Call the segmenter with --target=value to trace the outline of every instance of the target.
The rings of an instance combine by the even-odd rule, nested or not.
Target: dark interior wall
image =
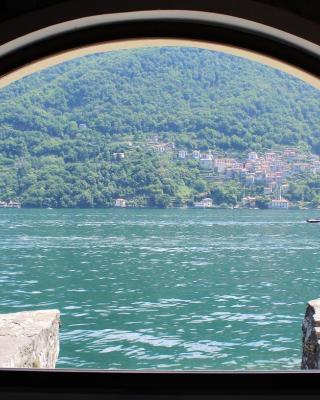
[[[304,1],[300,0],[253,0],[259,3],[264,3],[290,12],[300,17],[302,17],[315,22],[320,22],[320,4],[319,0],[308,0]]]
[[[25,14],[29,12],[33,11],[50,6],[55,4],[64,2],[66,0],[27,0],[23,1],[15,0],[0,0],[0,20],[4,20],[8,19]]]
[[[320,23],[320,4],[319,0],[254,0],[254,2],[267,4],[277,8],[282,9],[303,18]],[[67,2],[67,0],[23,0],[25,1],[17,0],[0,0],[0,21],[13,18],[27,13],[61,3]],[[154,2],[155,8],[159,8],[159,1],[149,0],[148,2],[149,8]],[[132,0],[128,3],[128,8],[134,7],[136,1]],[[183,8],[187,5],[188,1],[181,1],[181,8]],[[237,0],[237,1],[241,7],[241,0]],[[117,1],[108,0],[110,2],[117,3]],[[201,0],[198,1],[199,5],[201,4]],[[165,4],[164,0],[162,4]]]

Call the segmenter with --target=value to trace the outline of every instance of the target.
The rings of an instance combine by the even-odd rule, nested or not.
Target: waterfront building
[[[115,203],[115,207],[125,208],[126,206],[126,200],[122,198],[117,198],[119,199],[116,199]]]
[[[288,200],[280,198],[281,199],[272,199],[270,205],[269,203],[269,208],[274,209],[287,209],[289,208],[289,204]]]
[[[19,202],[10,200],[7,204],[6,207],[7,208],[21,208],[21,204]]]
[[[213,205],[212,199],[210,198],[206,198],[202,199],[202,200],[198,202],[194,202],[194,207],[197,208],[211,208]]]
[[[242,198],[242,206],[244,207],[251,208],[255,208],[256,206],[256,197],[248,196]]]

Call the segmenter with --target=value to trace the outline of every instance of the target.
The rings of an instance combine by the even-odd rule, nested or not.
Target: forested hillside
[[[42,71],[0,90],[0,200],[18,199],[26,206],[66,207],[81,206],[111,206],[116,198],[121,196],[132,200],[132,204],[162,206],[177,204],[209,192],[215,189],[201,178],[197,163],[193,159],[183,163],[170,154],[159,154],[146,144],[156,134],[161,142],[174,142],[177,149],[215,150],[240,156],[250,150],[263,151],[277,145],[293,145],[307,148],[315,153],[320,154],[320,92],[293,77],[274,69],[237,57],[201,49],[181,48],[148,48],[104,53],[79,58]],[[113,152],[125,152],[125,158],[121,161],[112,160]],[[235,184],[225,188],[226,194],[235,192]]]

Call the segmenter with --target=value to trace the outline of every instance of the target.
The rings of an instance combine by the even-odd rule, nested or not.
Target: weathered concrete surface
[[[7,314],[0,314],[0,368],[54,368],[56,363],[59,351],[59,332],[60,314],[58,310],[42,310],[38,311],[30,311]]]
[[[305,316],[303,321],[302,330],[303,334],[302,341],[302,358],[301,369],[320,369],[320,299],[316,299],[308,302]]]

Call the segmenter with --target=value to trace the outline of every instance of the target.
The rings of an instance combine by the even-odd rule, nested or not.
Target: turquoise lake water
[[[61,347],[58,368],[139,369],[241,370],[248,369],[299,369],[301,354],[301,325],[307,301],[320,296],[320,224],[306,224],[306,218],[319,217],[320,211],[206,210],[179,209],[159,210],[142,209],[70,210],[2,209],[0,214],[0,308],[2,313],[58,307],[62,312]]]

